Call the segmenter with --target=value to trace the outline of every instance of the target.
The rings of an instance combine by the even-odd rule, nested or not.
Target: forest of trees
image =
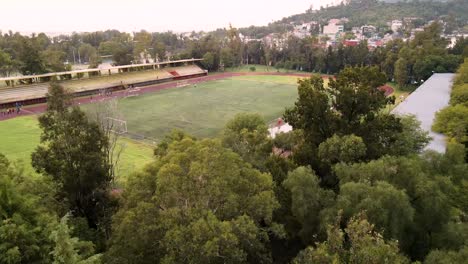
[[[28,37],[15,33],[0,34],[0,74],[6,76],[17,73],[29,74],[63,70],[69,67],[64,61],[80,60],[96,67],[102,56],[111,56],[116,64],[128,64],[148,53],[155,59],[203,57],[204,68],[214,70],[247,63],[334,74],[327,86],[318,75],[298,81],[296,103],[283,111],[283,119],[294,127],[293,131],[270,139],[267,125],[260,114],[242,113],[229,120],[218,137],[203,140],[174,129],[155,149],[153,160],[143,169],[125,176],[125,182],[118,189],[115,183],[115,152],[112,134],[99,118],[92,117],[72,103],[71,96],[57,82],[50,85],[47,97],[47,111],[38,118],[41,131],[40,142],[31,156],[31,163],[37,174],[29,175],[22,167],[0,154],[0,263],[61,263],[65,264],[132,263],[414,263],[464,263],[468,257],[468,59],[468,40],[461,38],[451,50],[440,36],[442,27],[435,22],[408,42],[397,40],[371,51],[365,43],[352,47],[320,48],[314,38],[298,39],[291,36],[284,49],[270,48],[259,42],[242,43],[236,28],[217,31],[196,40],[185,39],[171,32],[161,33],[138,32],[132,35],[114,30],[49,38],[44,33]],[[414,116],[394,116],[387,110],[395,101],[394,96],[386,97],[378,87],[393,79],[402,87],[428,78],[434,72],[457,72],[449,107],[438,113],[434,129],[449,136],[445,154],[424,150],[430,139]],[[352,1],[356,4],[376,4],[372,1]],[[439,2],[426,5],[440,7]]]
[[[419,39],[410,44],[397,41],[371,51],[365,42],[356,47],[345,47],[341,44],[334,48],[323,49],[321,40],[314,34],[304,39],[291,36],[286,41],[285,47],[269,46],[262,41],[245,42],[240,39],[239,33],[255,39],[260,39],[271,33],[284,33],[291,30],[294,24],[310,21],[317,21],[323,26],[329,19],[346,17],[351,21],[345,25],[349,29],[354,25],[374,24],[383,32],[389,29],[385,22],[406,17],[419,17],[418,26],[432,20],[443,19],[445,33],[462,28],[468,22],[468,5],[462,0],[444,2],[420,1],[407,1],[389,4],[371,0],[353,0],[346,4],[328,7],[315,11],[310,10],[305,13],[289,17],[262,27],[251,27],[238,29],[231,27],[210,32],[193,32],[191,38],[171,32],[153,33],[142,30],[131,34],[114,30],[78,33],[49,37],[43,33],[26,36],[12,32],[0,33],[0,76],[8,76],[18,74],[37,74],[70,69],[72,63],[88,63],[90,68],[96,67],[104,58],[111,58],[115,66],[146,61],[150,58],[161,60],[185,58],[204,58],[204,67],[214,71],[243,64],[260,64],[289,69],[335,74],[346,66],[365,65],[374,65],[384,68],[390,80],[394,78],[393,71],[398,68],[400,83],[426,79],[431,68],[443,72],[453,72],[460,61],[460,56],[456,57],[447,55],[438,34],[443,32],[442,26],[430,29],[426,36],[421,33]],[[439,41],[427,51],[414,51],[415,47],[424,50],[424,39],[437,37]],[[466,40],[462,40],[461,49],[454,49],[451,54],[456,55],[467,54]],[[408,68],[406,75],[402,73],[404,68]]]
[[[449,141],[446,154],[422,151],[430,139],[413,116],[398,117],[382,110],[395,101],[376,88],[386,82],[386,76],[376,67],[345,67],[326,87],[320,77],[303,78],[298,85],[298,98],[293,107],[284,110],[284,119],[294,127],[294,131],[271,139],[264,119],[258,114],[242,113],[230,120],[218,138],[198,139],[175,129],[154,149],[154,160],[142,170],[127,176],[123,189],[115,189],[110,138],[100,122],[89,117],[77,106],[72,104],[69,96],[60,85],[53,83],[49,89],[47,112],[40,117],[41,142],[32,155],[32,163],[39,176],[33,178],[0,154],[0,263],[410,263],[416,261],[427,263],[463,263],[468,253],[468,191],[466,139],[466,122],[460,126],[465,128],[465,136]],[[466,62],[459,70],[457,85],[466,86]]]

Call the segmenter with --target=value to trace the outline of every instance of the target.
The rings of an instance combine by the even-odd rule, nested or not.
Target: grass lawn
[[[118,100],[118,109],[119,113],[127,122],[129,134],[136,137],[143,136],[154,141],[159,141],[173,129],[179,129],[197,137],[213,137],[217,135],[226,123],[230,119],[236,114],[242,112],[256,112],[262,114],[267,122],[282,115],[286,106],[292,106],[297,97],[296,78],[277,76],[264,78],[260,76],[243,76],[202,83],[181,88],[170,89],[148,94]],[[84,107],[92,111],[92,104]]]
[[[180,129],[197,137],[212,137],[217,136],[228,120],[238,113],[243,112],[256,112],[262,114],[267,122],[281,116],[286,106],[292,106],[297,97],[297,77],[283,76],[241,76],[228,79],[213,81],[185,87],[170,89],[148,94],[118,100],[118,110],[127,122],[130,137],[134,135],[143,135],[152,141],[157,142],[174,128]],[[30,155],[39,143],[40,131],[36,116],[26,116],[0,122],[0,153],[5,154],[10,161],[22,164],[28,173],[34,174],[30,161]],[[152,160],[153,145],[129,138],[121,138],[119,143],[125,146],[118,171],[118,176],[124,176],[139,169]],[[86,110],[91,110],[97,105],[81,105]]]
[[[386,108],[386,110],[390,112],[392,110],[399,104],[405,100],[416,88],[412,87],[404,88],[399,87],[399,85],[393,82],[388,82],[387,85],[391,86],[394,90],[394,94],[393,92],[392,96],[395,96],[396,100],[395,99],[395,104]]]
[[[38,126],[37,118],[34,116],[26,116],[12,119],[0,122],[0,153],[4,154],[10,161],[23,165],[26,172],[29,173],[34,174],[30,159],[31,154],[38,144],[41,131]],[[122,138],[119,142],[119,144],[124,144],[124,150],[121,157],[121,161],[118,170],[118,175],[127,175],[138,169],[139,169],[152,160],[152,154],[153,148],[145,144],[128,139]]]

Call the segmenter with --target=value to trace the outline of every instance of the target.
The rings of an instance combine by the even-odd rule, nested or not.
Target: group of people
[[[8,107],[10,108],[0,109],[0,115],[6,115],[19,114],[21,112],[23,105],[21,103],[17,102],[15,103],[15,108]]]

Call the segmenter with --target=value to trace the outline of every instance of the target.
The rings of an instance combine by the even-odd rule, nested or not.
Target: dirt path
[[[78,105],[105,101],[117,98],[122,98],[131,94],[135,96],[150,93],[161,90],[177,87],[177,81],[142,87],[138,87],[138,90],[134,90],[130,93],[126,90],[114,92],[110,95],[97,95],[89,97],[77,98],[72,101]],[[217,80],[240,76],[257,76],[262,75],[273,76],[287,76],[310,77],[310,74],[284,73],[264,73],[247,72],[243,73],[222,73],[184,80],[184,82],[191,85],[199,83]],[[39,104],[41,105],[36,105],[24,107],[19,114],[14,113],[12,114],[5,114],[0,111],[0,121],[10,119],[21,116],[40,114],[46,111],[46,104]]]

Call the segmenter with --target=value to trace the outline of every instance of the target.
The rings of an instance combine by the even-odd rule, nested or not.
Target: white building
[[[393,32],[397,32],[401,27],[402,29],[403,23],[401,20],[393,20],[391,23],[391,29]]]
[[[332,40],[335,40],[337,34],[344,32],[344,25],[336,24],[329,24],[323,27],[323,34],[327,36]]]

